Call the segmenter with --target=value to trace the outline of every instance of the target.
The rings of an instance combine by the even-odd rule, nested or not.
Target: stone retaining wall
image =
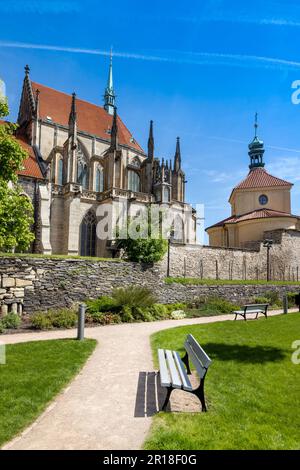
[[[114,287],[134,285],[144,285],[150,288],[156,295],[159,302],[168,303],[176,301],[191,301],[194,297],[214,295],[239,303],[250,302],[255,296],[264,296],[265,292],[272,290],[278,291],[280,296],[286,291],[298,292],[300,287],[296,286],[246,285],[199,285],[164,284],[166,260],[152,267],[143,266],[136,263],[105,261],[100,262],[86,260],[68,259],[13,257],[0,257],[0,308],[3,315],[11,311],[21,314],[23,312],[30,314],[36,311],[44,311],[50,308],[68,307],[77,302],[90,298],[95,298],[101,295],[110,293]]]

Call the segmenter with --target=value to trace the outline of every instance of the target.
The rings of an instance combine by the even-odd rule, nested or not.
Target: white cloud
[[[253,67],[283,69],[300,69],[300,62],[278,58],[251,55],[212,53],[187,51],[179,52],[173,51],[177,54],[172,56],[154,55],[148,55],[137,53],[119,51],[121,52],[114,51],[114,56],[127,59],[131,59],[160,62],[166,62],[182,64],[205,65],[224,65],[234,67]],[[59,46],[18,42],[0,41],[0,47],[39,50],[96,55],[108,56],[111,52],[106,50]]]

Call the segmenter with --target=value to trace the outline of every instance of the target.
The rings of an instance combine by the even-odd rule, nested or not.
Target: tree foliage
[[[7,123],[0,126],[0,250],[5,251],[10,251],[16,249],[22,251],[26,250],[34,239],[34,235],[31,232],[31,227],[33,223],[33,207],[31,202],[26,195],[22,194],[22,189],[17,183],[17,171],[21,169],[24,160],[27,156],[27,152],[23,149],[13,135],[16,128],[15,125]],[[0,96],[0,119],[6,117],[9,112],[8,104],[5,98]]]
[[[17,125],[6,123],[0,126],[0,181],[7,181],[17,182],[17,171],[21,170],[23,161],[27,158],[27,154],[14,137],[13,135]],[[0,120],[8,115],[9,111],[6,99],[0,96]]]
[[[137,232],[140,232],[141,236],[133,238],[130,235],[130,228],[128,231],[126,239],[121,240],[120,247],[124,249],[125,255],[130,261],[146,263],[152,263],[160,261],[166,253],[168,245],[168,241],[161,234],[157,237],[153,237],[151,230],[152,228],[156,233],[155,227],[156,223],[151,218],[151,211],[148,207],[148,216],[138,225],[136,227]],[[128,219],[128,229],[130,226],[135,221]],[[162,215],[160,214],[160,220]]]

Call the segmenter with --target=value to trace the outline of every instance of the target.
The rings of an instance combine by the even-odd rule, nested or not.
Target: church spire
[[[248,146],[249,150],[248,154],[250,158],[250,163],[249,167],[251,171],[252,170],[256,168],[262,168],[266,165],[265,164],[263,160],[263,156],[265,151],[264,149],[264,145],[263,141],[259,140],[258,135],[257,137],[258,121],[258,115],[256,112],[255,117],[255,121],[254,125],[255,133],[253,141]]]
[[[154,158],[154,145],[153,128],[153,122],[151,119],[150,124],[149,134],[148,143],[148,159],[152,161]]]
[[[118,133],[117,114],[117,109],[118,108],[114,107],[113,119],[111,131],[111,142],[110,149],[111,151],[118,150]]]
[[[174,169],[175,171],[179,171],[181,168],[181,156],[180,143],[180,139],[181,138],[177,137],[176,146],[176,150],[174,160]]]
[[[112,50],[111,48],[110,57],[110,62],[108,78],[107,82],[107,86],[105,90],[104,100],[105,102],[104,107],[107,112],[111,115],[115,114],[114,113],[115,99],[115,94],[113,86],[113,72],[112,59],[113,53],[112,55]]]
[[[76,100],[76,94],[74,93],[73,92],[72,97],[71,108],[69,116],[69,135],[74,137],[75,138],[77,122]]]

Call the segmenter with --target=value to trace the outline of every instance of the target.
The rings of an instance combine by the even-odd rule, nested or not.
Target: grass
[[[186,285],[271,285],[269,286],[276,285],[293,285],[300,286],[300,281],[280,281],[252,280],[241,280],[209,279],[194,278],[182,277],[168,277],[163,280],[167,284],[171,284],[176,283]]]
[[[96,346],[96,341],[88,339],[83,341],[69,340],[57,340],[30,342],[6,346],[6,365],[0,365],[0,446],[10,440],[38,417],[48,404],[68,383],[80,370]]]
[[[299,391],[300,377],[300,366],[292,363],[291,356],[294,351],[291,345],[296,340],[300,340],[300,315],[296,313],[252,321],[225,322],[176,328],[162,331],[152,336],[153,355],[157,366],[156,352],[158,347],[176,349],[183,353],[183,343],[187,334],[192,333],[211,357],[213,362],[208,372],[206,381],[207,413],[160,413],[155,416],[150,435],[145,444],[146,449],[194,450],[201,449],[300,449],[300,395]]]
[[[77,260],[85,260],[95,262],[100,262],[104,261],[109,262],[122,262],[122,260],[118,258],[112,258],[90,257],[86,256],[66,255],[54,254],[54,255],[26,253],[7,253],[1,252],[0,257],[26,258],[37,258],[48,259]]]

